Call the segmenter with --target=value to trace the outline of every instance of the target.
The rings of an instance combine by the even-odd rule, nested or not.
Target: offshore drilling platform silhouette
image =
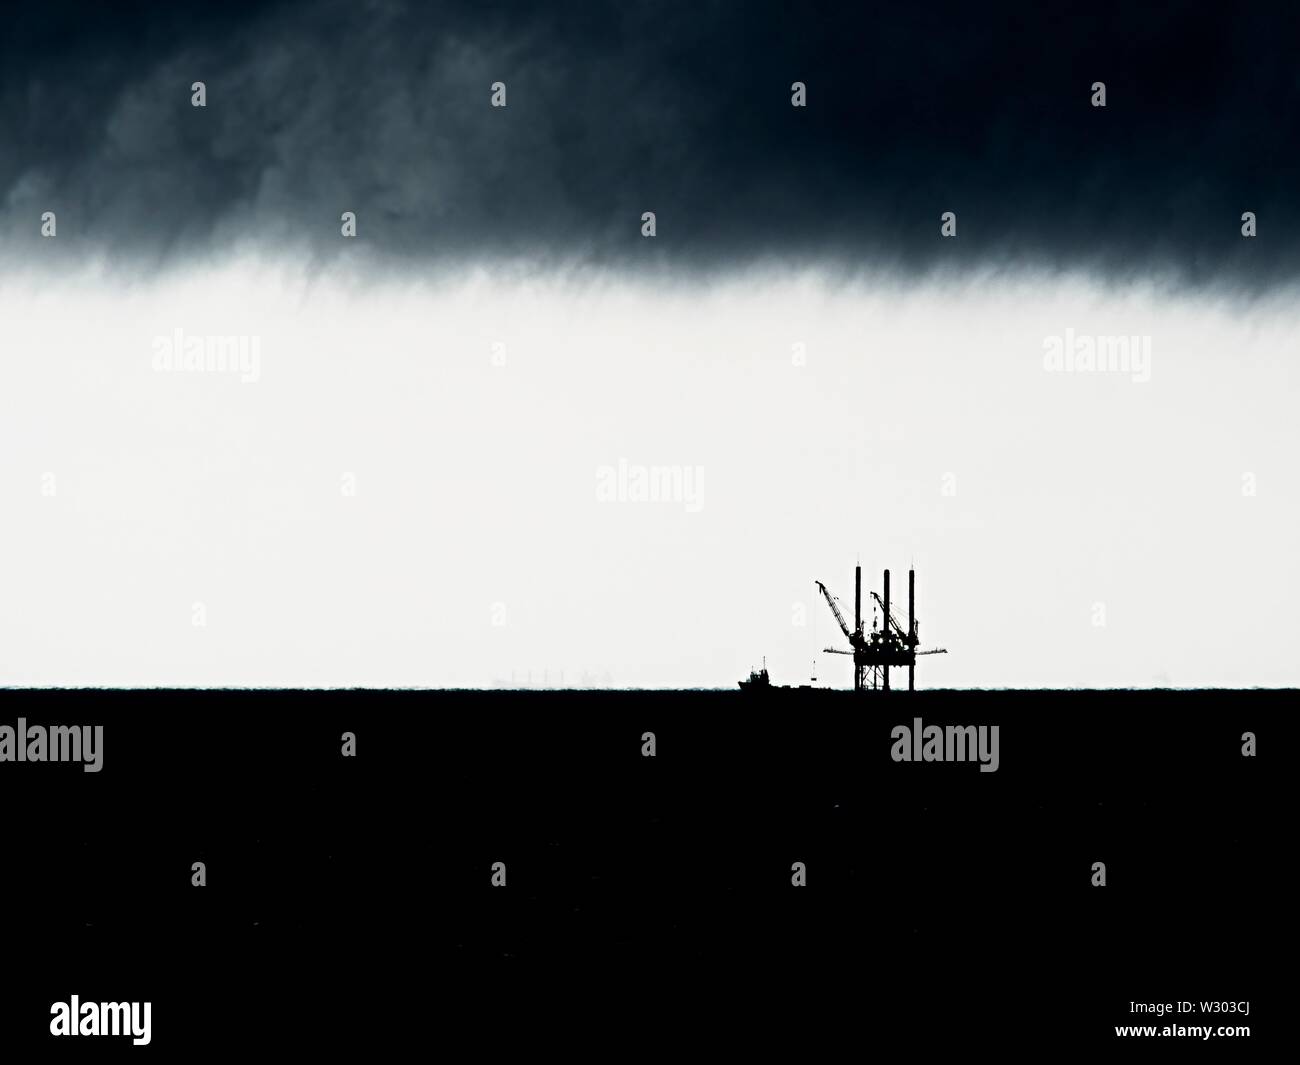
[[[815,582],[831,609],[845,637],[849,640],[851,650],[828,647],[823,650],[829,653],[852,655],[854,662],[854,690],[890,690],[889,668],[905,666],[908,670],[908,690],[914,690],[916,657],[923,655],[948,653],[945,648],[919,650],[919,622],[915,615],[915,571],[909,568],[908,599],[908,625],[905,631],[891,612],[890,573],[886,568],[883,574],[883,598],[874,591],[870,593],[882,610],[882,625],[878,628],[873,618],[872,632],[868,635],[864,633],[861,605],[861,565],[855,567],[855,622],[851,631],[837,604],[837,600],[821,581]]]
[[[826,647],[824,652],[853,656],[855,691],[890,690],[889,669],[906,667],[908,671],[908,690],[914,690],[916,660],[919,656],[948,653],[944,648],[919,650],[919,622],[915,614],[915,570],[909,568],[907,629],[903,628],[891,612],[890,573],[887,568],[883,574],[883,596],[870,591],[881,611],[880,625],[873,617],[871,633],[865,633],[862,612],[861,565],[855,567],[855,590],[854,623],[851,630],[838,604],[838,600],[821,581],[814,582],[830,607],[841,630],[849,643],[849,649]],[[765,664],[762,671],[751,673],[748,680],[740,682],[741,690],[751,691],[772,688]]]

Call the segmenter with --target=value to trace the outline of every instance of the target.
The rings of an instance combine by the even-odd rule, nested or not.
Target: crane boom
[[[846,638],[852,639],[852,633],[834,598],[822,582],[816,581],[817,586],[825,598]]]
[[[893,615],[891,610],[888,616],[888,622],[894,629],[900,637],[906,639],[908,635]],[[880,596],[874,590],[870,593],[884,613],[884,603]]]

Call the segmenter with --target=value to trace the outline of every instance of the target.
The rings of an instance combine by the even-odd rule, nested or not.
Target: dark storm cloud
[[[97,250],[148,263],[200,257],[244,239],[271,248],[308,244],[320,255],[340,254],[339,213],[358,212],[360,240],[401,262],[521,254],[600,263],[725,266],[756,259],[925,270],[942,264],[1095,269],[1115,278],[1171,270],[1183,281],[1256,285],[1292,279],[1300,268],[1300,66],[1294,58],[1300,20],[1290,6],[1132,5],[903,5],[879,13],[857,4],[750,2],[726,4],[247,3],[33,7],[11,19],[0,47],[0,232],[8,249],[36,259],[52,249],[35,239],[42,210],[58,212],[60,254]],[[657,212],[659,236],[648,242],[639,233],[641,211]],[[939,239],[940,213],[957,212],[958,239]],[[1240,214],[1257,212],[1260,237],[1242,239]],[[489,107],[489,85],[507,83],[508,108]],[[808,108],[790,107],[790,84],[807,82]],[[190,83],[207,83],[208,108],[190,107]],[[1106,82],[1108,107],[1090,107],[1091,83]]]

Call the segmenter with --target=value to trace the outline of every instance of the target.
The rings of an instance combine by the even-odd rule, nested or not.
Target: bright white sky
[[[1300,684],[1297,356],[1300,351],[1294,296],[1258,304],[1099,288],[1075,278],[933,282],[913,287],[756,272],[694,287],[624,279],[544,281],[524,271],[371,283],[337,270],[311,277],[250,260],[130,282],[92,271],[62,279],[7,275],[0,290],[0,685],[520,686],[544,684],[729,688],[765,655],[775,683],[806,683],[816,655],[820,685],[850,686],[850,660],[819,653],[841,639],[812,582],[823,579],[851,613],[854,559],[872,588],[889,565],[904,609],[907,567],[916,563],[922,642],[951,650],[921,662],[920,687],[1278,686]],[[1044,371],[1044,337],[1073,333],[1151,336],[1151,379]],[[259,335],[261,377],[153,371],[154,336]],[[597,467],[629,465],[703,467],[701,504],[600,501]]]

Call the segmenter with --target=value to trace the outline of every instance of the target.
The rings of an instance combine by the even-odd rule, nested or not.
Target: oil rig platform
[[[835,598],[821,581],[815,582],[831,609],[839,626],[850,645],[850,649],[827,647],[824,652],[852,656],[854,664],[854,691],[890,690],[889,669],[906,667],[908,671],[908,690],[914,690],[916,658],[921,656],[948,653],[944,648],[919,650],[919,622],[915,615],[915,570],[908,569],[908,628],[903,628],[891,612],[890,573],[886,568],[883,575],[883,596],[870,592],[881,611],[880,625],[873,616],[871,633],[865,633],[862,611],[861,565],[855,568],[855,589],[854,624],[851,630]]]

